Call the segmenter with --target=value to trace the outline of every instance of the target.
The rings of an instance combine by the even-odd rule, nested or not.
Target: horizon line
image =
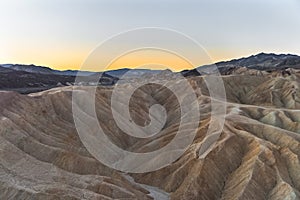
[[[25,64],[27,63],[2,63],[0,66],[9,65],[16,65],[33,66],[45,68],[49,68],[49,69],[63,72],[66,71],[72,71],[91,72],[97,73],[101,72],[112,71],[126,69],[132,70],[136,69],[141,70],[154,70],[152,71],[159,70],[171,70],[172,72],[174,71],[169,68],[161,69],[142,68],[134,68],[130,66],[126,66],[115,69],[108,70],[104,71],[95,71],[91,70],[87,71],[88,70],[73,69],[71,68],[62,70],[55,67],[48,66],[46,65],[42,65],[31,63]],[[224,62],[228,62],[240,59],[243,59],[248,58],[252,56],[256,56],[261,54],[265,54],[269,55],[273,54],[278,56],[280,55],[299,56],[298,54],[288,53],[282,53],[264,52],[258,52],[254,54],[250,54],[240,57],[231,58],[220,60],[219,60],[210,64],[205,64],[197,66],[196,67],[190,69],[194,69],[200,67],[207,66]],[[182,71],[187,70],[189,69],[182,69],[178,72]]]

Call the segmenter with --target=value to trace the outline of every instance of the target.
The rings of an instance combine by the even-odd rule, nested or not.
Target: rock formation
[[[229,75],[223,75],[227,98],[227,110],[225,124],[221,135],[216,144],[206,157],[199,156],[199,151],[211,119],[209,92],[204,81],[204,76],[192,76],[187,79],[195,90],[199,103],[201,118],[196,136],[192,144],[182,156],[167,167],[149,173],[124,173],[107,167],[93,157],[81,142],[74,124],[72,112],[72,90],[85,91],[90,87],[82,86],[71,86],[56,88],[38,93],[23,95],[13,92],[0,92],[0,199],[140,199],[201,199],[205,200],[218,199],[228,200],[235,199],[245,200],[260,199],[300,199],[300,108],[299,73],[293,70],[290,74],[262,73],[253,69],[240,69]],[[165,145],[173,139],[180,121],[179,105],[174,95],[165,88],[150,84],[142,87],[134,94],[130,106],[130,111],[135,122],[140,125],[149,123],[148,108],[157,102],[166,106],[168,117],[162,133],[150,139],[135,139],[124,135],[113,120],[109,102],[114,86],[98,86],[96,94],[96,109],[99,121],[109,138],[119,147],[137,152],[153,151]],[[125,90],[133,82],[123,86]]]

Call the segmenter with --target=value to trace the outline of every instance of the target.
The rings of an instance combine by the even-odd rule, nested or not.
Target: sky
[[[183,33],[200,43],[214,62],[247,56],[258,53],[264,52],[300,54],[300,0],[182,0],[154,0],[148,1],[142,0],[23,0],[0,0],[0,63],[16,63],[40,65],[62,70],[69,69],[79,69],[91,53],[100,43],[121,32],[142,27],[160,27],[175,30]],[[113,68],[136,67],[146,55],[132,55],[115,62]],[[163,57],[171,66],[175,62],[173,57],[159,53],[158,57]],[[175,70],[179,70],[189,67],[178,61]],[[198,66],[207,63],[197,63]]]

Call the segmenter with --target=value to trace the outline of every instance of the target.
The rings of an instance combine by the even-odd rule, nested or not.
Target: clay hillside
[[[212,119],[210,94],[203,79],[216,73],[208,66],[198,67],[199,71],[195,70],[186,70],[182,72],[195,91],[201,115],[198,129],[193,142],[181,157],[166,167],[147,173],[126,173],[109,168],[94,158],[82,143],[75,127],[72,112],[72,92],[76,91],[88,96],[91,88],[84,85],[74,85],[74,74],[42,73],[6,66],[0,67],[0,89],[23,88],[40,88],[44,91],[32,93],[27,90],[26,95],[13,91],[0,91],[0,199],[60,199],[64,200],[83,199],[170,199],[187,200],[191,199],[210,200],[218,199],[227,200],[263,200],[300,199],[300,82],[300,57],[293,55],[259,54],[246,58],[217,63],[225,87],[227,101],[224,127],[217,142],[204,158],[202,154],[202,145],[206,138],[206,133]],[[112,81],[97,85],[95,98],[98,120],[106,135],[119,147],[134,152],[150,152],[165,146],[174,138],[181,120],[180,107],[175,96],[165,87],[154,84],[146,84],[135,91],[130,103],[129,110],[135,123],[142,125],[149,124],[149,106],[159,103],[164,106],[167,112],[167,119],[160,134],[146,139],[138,139],[124,134],[118,127],[113,118],[110,101],[115,84],[121,77],[119,72],[105,75]],[[156,71],[152,73],[143,73],[120,85],[125,94],[138,81],[142,82],[151,79],[163,79],[175,84],[174,73],[167,71]],[[86,72],[85,76],[94,76]],[[184,97],[184,91],[178,91]],[[121,97],[119,104],[124,104]],[[189,124],[181,124],[187,128]],[[151,159],[146,164],[151,165]]]

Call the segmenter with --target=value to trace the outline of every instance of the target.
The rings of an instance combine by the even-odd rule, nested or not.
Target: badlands
[[[212,120],[210,93],[205,82],[205,78],[212,75],[202,72],[195,74],[191,71],[185,72],[187,81],[194,88],[200,115],[199,125],[192,143],[180,157],[169,165],[154,171],[139,173],[124,172],[110,168],[99,161],[90,153],[82,142],[75,127],[72,105],[72,95],[74,91],[84,94],[93,87],[71,85],[29,94],[22,94],[12,91],[0,91],[0,199],[40,199],[45,200],[60,199],[64,200],[85,199],[169,199],[186,200],[190,199],[209,200],[219,199],[226,200],[300,199],[300,165],[299,161],[300,151],[300,72],[296,61],[286,62],[287,56],[276,57],[262,54],[247,61],[237,61],[230,63],[220,63],[219,67],[226,92],[226,101],[221,103],[226,106],[225,121],[220,136],[203,157],[203,146],[206,140],[207,131]],[[164,147],[175,137],[181,120],[180,105],[170,90],[157,84],[145,84],[133,93],[128,109],[135,123],[141,126],[150,124],[149,107],[155,104],[163,105],[166,109],[167,119],[160,133],[150,138],[138,139],[123,133],[114,120],[110,103],[114,85],[96,86],[95,107],[99,123],[110,140],[120,148],[135,152],[149,152]],[[159,78],[173,81],[171,72],[164,71],[149,78]],[[125,93],[134,83],[128,82],[120,86]],[[143,77],[134,81],[144,81]]]

